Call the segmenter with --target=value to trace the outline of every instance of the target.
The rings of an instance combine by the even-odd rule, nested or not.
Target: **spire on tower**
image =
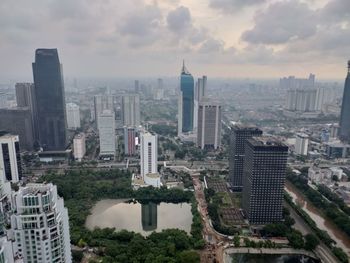
[[[182,67],[181,74],[190,74],[186,67],[185,66],[185,61],[183,58],[183,63]]]

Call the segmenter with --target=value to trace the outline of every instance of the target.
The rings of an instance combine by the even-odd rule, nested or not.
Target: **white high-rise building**
[[[80,128],[81,125],[80,120],[80,110],[78,105],[74,103],[67,103],[66,106],[67,124],[67,128],[70,129],[75,129]]]
[[[99,130],[100,152],[100,156],[105,156],[114,157],[116,153],[116,146],[115,125],[115,116],[114,112],[109,110],[104,110],[99,116]]]
[[[194,133],[196,133],[198,128],[198,114],[199,104],[201,101],[201,100],[205,98],[205,94],[207,82],[207,77],[205,76],[201,77],[203,78],[198,78],[198,79],[195,86],[194,95],[194,112],[193,127]]]
[[[84,156],[86,152],[86,148],[85,135],[84,133],[80,133],[76,135],[73,140],[73,151],[75,160],[76,160],[80,162]]]
[[[211,149],[216,149],[220,146],[221,140],[221,107],[218,103],[210,101],[206,99],[202,99],[199,103],[198,114],[197,142],[197,146],[202,149],[206,148]]]
[[[16,260],[15,262],[12,246],[12,241],[8,240],[7,236],[4,236],[0,237],[0,263],[14,263],[23,262],[23,260]]]
[[[104,112],[102,111],[109,110],[113,112],[114,112],[114,96],[108,95],[98,95],[94,96],[94,113],[93,115],[96,121],[96,124],[98,128],[99,126],[99,115]]]
[[[158,173],[158,147],[157,136],[147,132],[141,134],[140,160],[141,158],[141,176],[146,184],[151,185],[155,187],[160,187],[160,176]]]
[[[6,180],[12,182],[17,182],[21,180],[22,176],[22,170],[20,154],[19,137],[16,135],[5,134],[7,135],[0,136],[0,169],[2,168],[5,174]]]
[[[53,262],[72,263],[71,257],[70,240],[68,217],[67,209],[65,208],[63,199],[58,196],[56,186],[49,184],[28,184],[24,187],[20,187],[18,191],[12,193],[12,204],[14,213],[11,216],[11,230],[14,240],[13,247],[14,253],[24,258],[24,262],[36,262],[49,263]]]
[[[138,94],[127,94],[122,96],[122,113],[123,125],[125,126],[132,127],[136,127],[140,125],[140,98]]]
[[[307,134],[299,133],[296,136],[295,149],[295,153],[299,155],[307,155],[308,153],[309,136]]]

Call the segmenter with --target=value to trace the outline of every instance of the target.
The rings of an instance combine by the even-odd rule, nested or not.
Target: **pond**
[[[96,203],[86,221],[86,227],[92,231],[95,227],[105,228],[107,227],[114,228],[118,231],[124,229],[136,232],[146,236],[154,231],[159,232],[165,229],[174,228],[180,229],[190,233],[192,221],[191,204],[189,203],[181,203],[177,204],[169,203],[162,203],[158,204],[152,203],[145,204],[135,203],[127,203],[126,200],[116,199],[106,199]]]

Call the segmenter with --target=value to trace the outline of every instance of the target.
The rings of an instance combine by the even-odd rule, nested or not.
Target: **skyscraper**
[[[10,182],[17,182],[21,180],[22,176],[22,170],[20,154],[19,140],[18,136],[14,135],[7,134],[0,137],[0,170],[2,167],[6,180]]]
[[[85,135],[84,133],[80,133],[76,135],[73,140],[73,151],[75,160],[81,162],[86,152],[86,144]]]
[[[138,94],[127,94],[122,96],[122,113],[123,125],[125,126],[132,127],[136,127],[140,125],[140,98]]]
[[[135,128],[131,127],[124,127],[124,151],[125,155],[131,156],[136,154],[136,147],[135,142],[136,132]]]
[[[246,141],[244,163],[243,193],[242,200],[243,208],[251,224],[266,224],[281,221],[282,217],[283,200],[285,176],[286,176],[286,168],[288,152],[288,147],[272,137],[254,137]]]
[[[240,125],[236,125],[232,127],[231,126],[230,143],[229,166],[229,173],[232,186],[235,190],[241,190],[243,185],[242,176],[243,178],[243,166],[245,154],[245,146],[246,140],[254,136],[258,136],[262,135],[262,131],[256,127],[244,126]]]
[[[105,110],[114,111],[114,96],[108,95],[98,95],[94,96],[94,118],[96,121],[96,125],[98,129],[99,126],[99,115]]]
[[[74,103],[67,103],[66,106],[67,124],[67,128],[70,129],[75,129],[80,128],[80,109],[78,105]]]
[[[208,99],[199,101],[198,116],[197,139],[197,146],[202,149],[206,148],[207,149],[216,149],[220,146],[221,138],[221,107],[218,103],[209,101]]]
[[[33,75],[35,88],[36,108],[36,117],[38,125],[38,138],[41,146],[45,150],[65,150],[66,144],[66,124],[65,101],[64,82],[63,84],[62,66],[59,60],[57,49],[37,49],[35,55],[35,61],[32,65],[33,69]]]
[[[24,258],[24,262],[41,262],[46,263],[53,262],[72,263],[71,257],[70,240],[68,217],[67,209],[65,208],[63,199],[58,196],[56,186],[49,184],[28,184],[24,187],[20,187],[17,192],[13,192],[12,196],[13,204],[12,204],[14,213],[11,217],[11,230],[15,239],[13,246],[14,253]]]
[[[194,97],[194,112],[193,125],[193,129],[196,133],[198,126],[198,112],[199,102],[203,99],[205,98],[205,94],[207,82],[207,77],[205,76],[202,77],[204,78],[198,78],[198,79],[195,86]]]
[[[339,135],[340,139],[345,141],[350,142],[350,59],[348,62],[348,71],[347,76],[345,82],[341,110],[340,121],[339,125],[340,125]]]
[[[296,136],[295,149],[295,153],[298,155],[302,155],[306,156],[308,153],[309,136],[307,134],[299,133]]]
[[[141,171],[141,176],[146,184],[151,185],[155,187],[160,187],[160,177],[158,173],[158,140],[157,136],[147,132],[143,132],[141,135],[140,160],[141,159],[140,167]]]
[[[193,130],[194,114],[194,81],[193,77],[186,68],[184,62],[183,65],[180,80],[180,98],[181,102],[179,102],[179,116],[178,116],[180,124],[178,128],[182,130],[179,131],[180,134],[190,132]]]
[[[114,112],[109,110],[104,110],[99,116],[99,130],[100,152],[100,156],[103,157],[107,157],[114,158],[114,157],[116,153],[116,146],[115,125],[115,116]]]

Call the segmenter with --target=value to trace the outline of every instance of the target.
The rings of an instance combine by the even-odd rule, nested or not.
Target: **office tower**
[[[20,142],[21,149],[32,151],[35,143],[35,133],[34,135],[35,130],[33,126],[32,113],[29,107],[15,107],[17,108],[0,109],[0,131],[5,131],[5,132],[18,135]]]
[[[145,231],[153,231],[157,229],[157,204],[153,203],[148,203],[146,204],[141,204],[141,213],[142,229]]]
[[[141,135],[140,160],[141,159],[140,167],[141,171],[141,176],[146,184],[151,185],[155,187],[160,187],[160,177],[158,173],[157,160],[158,162],[158,145],[157,136],[144,131]]]
[[[341,110],[340,121],[339,125],[340,125],[339,135],[340,139],[349,142],[350,140],[350,59],[348,62],[348,71],[347,76],[345,82]]]
[[[124,151],[125,155],[130,156],[132,156],[136,154],[136,147],[135,142],[136,136],[136,132],[135,128],[131,127],[124,127]]]
[[[65,208],[63,199],[58,196],[56,186],[49,184],[28,184],[24,187],[20,187],[18,191],[12,193],[13,207],[14,214],[11,217],[11,231],[13,231],[15,241],[13,245],[14,252],[23,257],[25,262],[57,262],[68,263],[72,262],[71,258],[70,239],[68,217],[67,209]]]
[[[86,152],[86,144],[85,135],[84,133],[80,133],[76,135],[75,136],[73,140],[73,152],[75,160],[81,162]]]
[[[193,129],[196,133],[198,126],[198,112],[199,102],[203,99],[205,98],[205,92],[206,88],[207,78],[206,76],[203,76],[203,78],[198,78],[198,80],[195,86],[194,95],[194,112],[193,125]]]
[[[7,135],[0,136],[0,168],[4,170],[6,180],[12,182],[19,182],[22,178],[22,170],[20,154],[19,137],[16,135],[5,134]]]
[[[163,100],[164,98],[164,94],[163,79],[159,78],[157,81],[157,86],[154,92],[154,99],[157,100]]]
[[[286,173],[286,168],[288,152],[288,147],[272,137],[254,137],[246,141],[243,174],[244,172],[242,202],[243,208],[249,220],[250,224],[267,224],[280,221],[282,220],[283,197],[284,193],[284,185]]]
[[[114,157],[116,153],[116,146],[115,125],[115,113],[109,110],[104,110],[99,116],[99,130],[100,152],[100,156],[105,157],[110,157],[114,158]]]
[[[114,96],[108,95],[97,95],[95,96],[94,97],[94,118],[96,121],[97,129],[99,126],[99,116],[104,110],[114,111]]]
[[[35,55],[35,61],[32,65],[33,69],[33,75],[35,88],[36,110],[36,116],[38,132],[38,137],[41,147],[46,151],[59,150],[57,151],[65,150],[66,146],[66,124],[65,101],[64,82],[63,84],[62,66],[59,60],[57,49],[37,49]]]
[[[199,102],[198,117],[197,146],[203,149],[216,149],[220,147],[221,137],[221,107],[218,103],[207,100],[202,100]]]
[[[136,127],[140,125],[140,98],[138,94],[127,94],[122,96],[122,113],[123,125],[125,126],[132,127]]]
[[[178,134],[190,132],[193,130],[194,112],[194,81],[193,77],[186,68],[184,62],[183,63],[180,80],[179,113],[179,124],[178,126],[179,130]]]
[[[298,155],[302,155],[306,156],[308,153],[309,136],[307,134],[299,133],[296,135],[295,152]]]
[[[75,129],[80,128],[80,110],[78,105],[74,103],[67,103],[66,106],[67,124],[67,128],[75,130]]]
[[[234,190],[241,190],[243,185],[243,168],[245,153],[245,146],[246,140],[255,136],[262,136],[262,131],[255,127],[244,126],[240,125],[235,126],[231,127],[230,142],[229,166],[229,173],[232,186]]]
[[[330,125],[329,130],[329,137],[333,139],[338,137],[339,129],[339,124],[335,123],[334,123]]]

